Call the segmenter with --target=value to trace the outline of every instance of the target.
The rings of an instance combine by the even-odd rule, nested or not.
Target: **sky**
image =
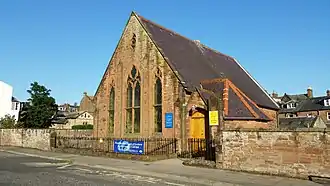
[[[36,81],[50,89],[58,104],[80,102],[85,90],[90,96],[94,94],[122,33],[131,11],[135,11],[142,16],[191,39],[196,40],[223,53],[235,57],[248,72],[270,93],[275,91],[280,94],[287,93],[291,94],[304,93],[309,85],[313,88],[315,96],[321,96],[326,94],[326,89],[330,89],[330,0],[275,0],[251,0],[247,1],[237,0],[206,0],[202,1],[184,0],[179,1],[175,0],[157,1],[143,0],[98,0],[94,1],[66,0],[47,1],[43,0],[26,1],[22,0],[0,0],[0,80],[14,87],[14,96],[23,101],[30,97],[26,91],[32,82]]]

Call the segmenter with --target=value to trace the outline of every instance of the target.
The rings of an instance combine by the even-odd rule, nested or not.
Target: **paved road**
[[[154,185],[161,186],[184,186],[190,184],[173,182],[174,181],[142,176],[122,173],[97,169],[89,169],[91,168],[72,165],[67,162],[64,162],[20,155],[16,155],[4,152],[0,152],[0,186],[32,185],[35,186],[53,186],[57,185],[61,186],[66,185],[87,185],[96,186],[100,185],[123,186],[129,186],[133,185],[140,186],[148,185],[152,186]]]

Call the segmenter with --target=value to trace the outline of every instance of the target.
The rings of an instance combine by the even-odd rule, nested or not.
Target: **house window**
[[[162,131],[162,85],[161,80],[159,76],[157,76],[156,79],[154,91],[154,112],[155,132],[157,132],[161,133]]]
[[[325,101],[324,99],[324,105],[326,106],[330,106],[330,99],[326,99]]]
[[[114,132],[114,118],[115,102],[115,90],[113,86],[110,91],[110,96],[109,111],[109,132],[112,133]]]
[[[330,112],[327,112],[327,120],[330,120]]]
[[[289,103],[288,105],[287,103],[287,108],[295,108],[296,107],[296,103]]]
[[[141,90],[140,83],[141,79],[139,73],[136,69],[134,65],[133,67],[127,81],[127,89],[126,118],[126,133],[140,133],[140,110],[141,94]]]

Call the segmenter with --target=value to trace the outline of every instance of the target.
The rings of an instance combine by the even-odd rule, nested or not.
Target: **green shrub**
[[[93,129],[93,125],[89,124],[85,125],[76,125],[72,126],[72,129]]]

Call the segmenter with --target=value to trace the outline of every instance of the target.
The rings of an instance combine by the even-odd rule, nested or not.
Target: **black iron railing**
[[[182,151],[179,155],[180,158],[189,158],[202,159],[215,160],[215,155],[214,140],[209,140],[208,145],[207,142],[207,140],[202,138],[189,138],[187,141],[187,147],[186,149],[182,149]],[[209,148],[206,146],[209,145]]]
[[[177,139],[171,138],[106,138],[84,137],[69,137],[57,136],[55,140],[53,140],[55,144],[54,145],[55,148],[69,148],[89,150],[102,152],[109,153],[122,153],[142,155],[165,155],[176,154],[177,150]]]

